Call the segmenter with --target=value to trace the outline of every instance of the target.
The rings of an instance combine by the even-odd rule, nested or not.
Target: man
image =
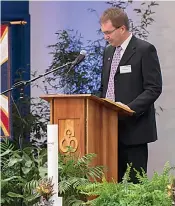
[[[148,149],[147,143],[157,141],[157,134],[156,127],[154,103],[161,93],[162,91],[162,80],[159,61],[155,47],[151,44],[143,40],[137,38],[129,32],[129,21],[126,13],[122,9],[116,8],[108,8],[103,14],[100,19],[101,29],[104,35],[104,37],[109,43],[104,52],[101,85],[101,90],[102,94],[101,97],[110,99],[116,102],[120,102],[136,112],[132,117],[119,117],[118,133],[119,137],[118,162],[119,174],[118,179],[119,183],[122,179],[127,167],[127,163],[132,163],[132,167],[141,172],[142,167],[146,173],[147,171]],[[138,181],[135,175],[135,172],[132,168],[130,175],[131,181],[137,183]]]

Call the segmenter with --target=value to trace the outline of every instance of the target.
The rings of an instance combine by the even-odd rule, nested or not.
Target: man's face
[[[101,24],[101,31],[103,32],[105,40],[107,40],[111,45],[116,47],[121,45],[122,41],[123,28],[122,27],[116,28],[113,26],[111,21],[109,20]]]

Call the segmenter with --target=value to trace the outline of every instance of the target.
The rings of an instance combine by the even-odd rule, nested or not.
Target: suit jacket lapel
[[[106,65],[105,69],[106,67],[106,77],[108,83],[111,68],[111,65],[114,53],[116,48],[115,47],[111,47],[107,54],[106,61],[107,61]]]
[[[124,65],[126,64],[133,55],[135,52],[136,44],[135,40],[136,42],[136,37],[134,36],[133,35],[124,53],[117,69],[116,75],[118,72],[119,74],[119,66]],[[108,83],[109,79],[109,78],[111,67],[112,60],[116,47],[110,46],[110,48],[107,53],[106,56],[106,60],[107,62],[105,67],[106,73],[106,83]]]
[[[136,37],[134,36],[133,35],[123,55],[120,61],[119,66],[124,65],[126,65],[129,60],[133,55],[135,52],[136,47],[136,43],[135,40],[136,42]],[[119,71],[118,68],[117,71]]]

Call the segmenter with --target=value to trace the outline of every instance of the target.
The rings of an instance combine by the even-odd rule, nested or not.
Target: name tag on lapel
[[[131,65],[126,65],[124,66],[120,66],[120,72],[121,74],[126,73],[131,73],[132,72],[131,69]]]

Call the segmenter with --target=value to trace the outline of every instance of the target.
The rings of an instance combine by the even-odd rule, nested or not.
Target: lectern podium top
[[[120,104],[116,102],[114,102],[108,99],[102,98],[100,98],[94,95],[90,94],[47,94],[49,95],[44,95],[39,97],[49,102],[54,99],[63,99],[67,98],[72,99],[89,99],[95,101],[104,105],[107,107],[109,107],[114,110],[118,111],[120,113],[129,115],[133,115],[134,113],[134,111],[130,109],[129,109],[123,105]]]

